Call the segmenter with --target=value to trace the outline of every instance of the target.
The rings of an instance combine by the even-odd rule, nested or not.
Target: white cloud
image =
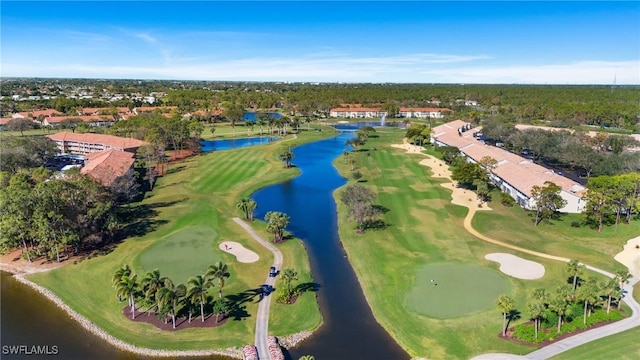
[[[145,41],[153,44],[157,43],[157,39],[150,35],[146,33],[136,33],[138,34],[134,34],[134,36]]]
[[[475,61],[491,61],[491,57],[484,55],[412,54],[375,57],[346,57],[343,53],[334,58],[327,52],[299,57],[281,58],[255,58],[207,61],[202,58],[171,57],[166,52],[164,61],[159,60],[157,65],[148,67],[126,66],[97,66],[89,64],[69,64],[51,65],[46,67],[24,64],[2,64],[4,76],[90,77],[113,78],[223,80],[277,81],[308,81],[450,83],[521,83],[544,84],[612,84],[615,75],[617,84],[640,84],[640,61],[583,61],[560,64],[498,66],[494,65],[478,66],[469,65]]]

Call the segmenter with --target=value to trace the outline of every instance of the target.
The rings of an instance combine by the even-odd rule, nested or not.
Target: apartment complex
[[[134,153],[138,148],[149,143],[131,138],[125,138],[109,135],[86,133],[59,132],[55,134],[47,135],[47,137],[54,141],[57,145],[60,152],[64,153],[86,155],[91,153],[108,150],[117,150]]]
[[[349,107],[342,107],[338,108],[334,108],[330,110],[330,116],[338,118],[380,118],[388,115],[388,112],[379,108]],[[402,107],[398,113],[401,117],[408,118],[442,118],[445,113],[451,112],[451,110],[446,108],[408,108]]]
[[[496,160],[498,164],[492,169],[488,169],[491,181],[503,191],[508,194],[521,206],[527,209],[535,209],[535,201],[531,198],[533,185],[544,186],[545,181],[549,181],[561,187],[560,196],[568,203],[559,211],[569,213],[581,213],[587,202],[582,198],[586,190],[585,187],[574,181],[558,174],[551,170],[537,164],[530,160],[500,148],[488,145],[477,139],[475,135],[480,129],[473,127],[461,120],[456,120],[436,127],[432,130],[431,139],[432,143],[439,146],[456,146],[468,161],[477,163],[483,158],[488,156]]]

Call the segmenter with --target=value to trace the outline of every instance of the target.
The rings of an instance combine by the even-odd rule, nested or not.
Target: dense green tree
[[[295,154],[291,151],[291,146],[289,145],[281,148],[279,154],[279,159],[285,164],[285,168],[291,168],[291,163],[294,158],[295,158]]]
[[[483,182],[488,183],[488,176],[486,170],[481,167],[478,163],[468,162],[462,157],[457,158],[452,165],[454,166],[452,173],[452,179],[462,184],[469,186],[473,185],[474,181],[479,180]]]
[[[536,227],[541,222],[545,220],[550,220],[553,216],[557,214],[560,209],[567,205],[567,201],[560,196],[562,188],[554,183],[546,180],[543,186],[534,185],[531,190],[531,198],[533,201],[535,207],[536,215],[534,223]]]

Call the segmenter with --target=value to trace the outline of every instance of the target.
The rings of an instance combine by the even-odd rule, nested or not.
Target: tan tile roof
[[[15,119],[10,117],[8,118],[0,118],[0,125],[6,125],[8,123],[12,120],[13,120]]]
[[[489,155],[498,161],[498,165],[492,172],[527,196],[531,196],[531,190],[534,185],[543,186],[545,181],[553,182],[565,191],[579,195],[585,190],[583,186],[572,180],[557,174],[550,170],[518,155],[501,148],[486,145],[474,138],[472,134],[482,129],[475,128],[458,135],[458,129],[467,123],[461,120],[457,120],[435,127],[432,132],[433,138],[448,145],[458,147],[467,156],[477,161]]]
[[[85,157],[86,161],[85,166],[81,169],[81,173],[90,175],[91,176],[105,186],[110,186],[118,178],[125,175],[133,165],[135,161],[134,153],[132,153],[112,149],[104,151],[98,152],[90,154]]]
[[[54,116],[46,118],[47,123],[52,124],[56,124],[68,119],[78,119],[84,122],[108,121],[114,121],[114,119],[108,115],[90,115],[88,116]]]
[[[354,107],[352,108],[346,107],[342,108],[334,108],[329,111],[332,112],[377,112],[384,111],[380,108],[372,108]]]
[[[167,111],[168,110],[170,111],[176,109],[178,108],[175,106],[167,106],[157,107],[143,106],[139,106],[141,107],[136,107],[135,110],[137,112],[151,112],[155,110]]]
[[[103,107],[101,108],[82,108],[81,113],[89,115],[96,114],[100,112],[106,113],[110,112],[113,108]],[[126,114],[131,112],[131,110],[127,107],[118,107],[116,108],[115,108],[119,114]]]
[[[136,139],[119,137],[111,135],[84,133],[86,134],[67,132],[61,132],[49,135],[46,136],[55,141],[70,141],[97,144],[103,144],[112,148],[121,149],[136,148],[148,144],[147,142]]]
[[[41,115],[47,117],[51,116],[60,115],[61,113],[54,109],[47,109],[43,110],[36,110],[25,112],[18,113],[25,117],[29,117],[29,113],[34,118],[36,118]]]

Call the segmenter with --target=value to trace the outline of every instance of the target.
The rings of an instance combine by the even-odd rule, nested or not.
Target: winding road
[[[269,313],[271,298],[271,296],[267,295],[262,298],[259,304],[256,321],[256,325],[255,338],[254,342],[258,352],[259,359],[269,359],[271,358],[267,343]],[[283,262],[283,257],[280,251],[268,241],[264,239],[258,234],[244,221],[238,217],[234,217],[232,220],[238,224],[257,241],[266,248],[271,251],[274,257],[273,266],[278,270],[280,270]],[[264,284],[271,286],[275,285],[276,277],[267,276],[267,278]]]

